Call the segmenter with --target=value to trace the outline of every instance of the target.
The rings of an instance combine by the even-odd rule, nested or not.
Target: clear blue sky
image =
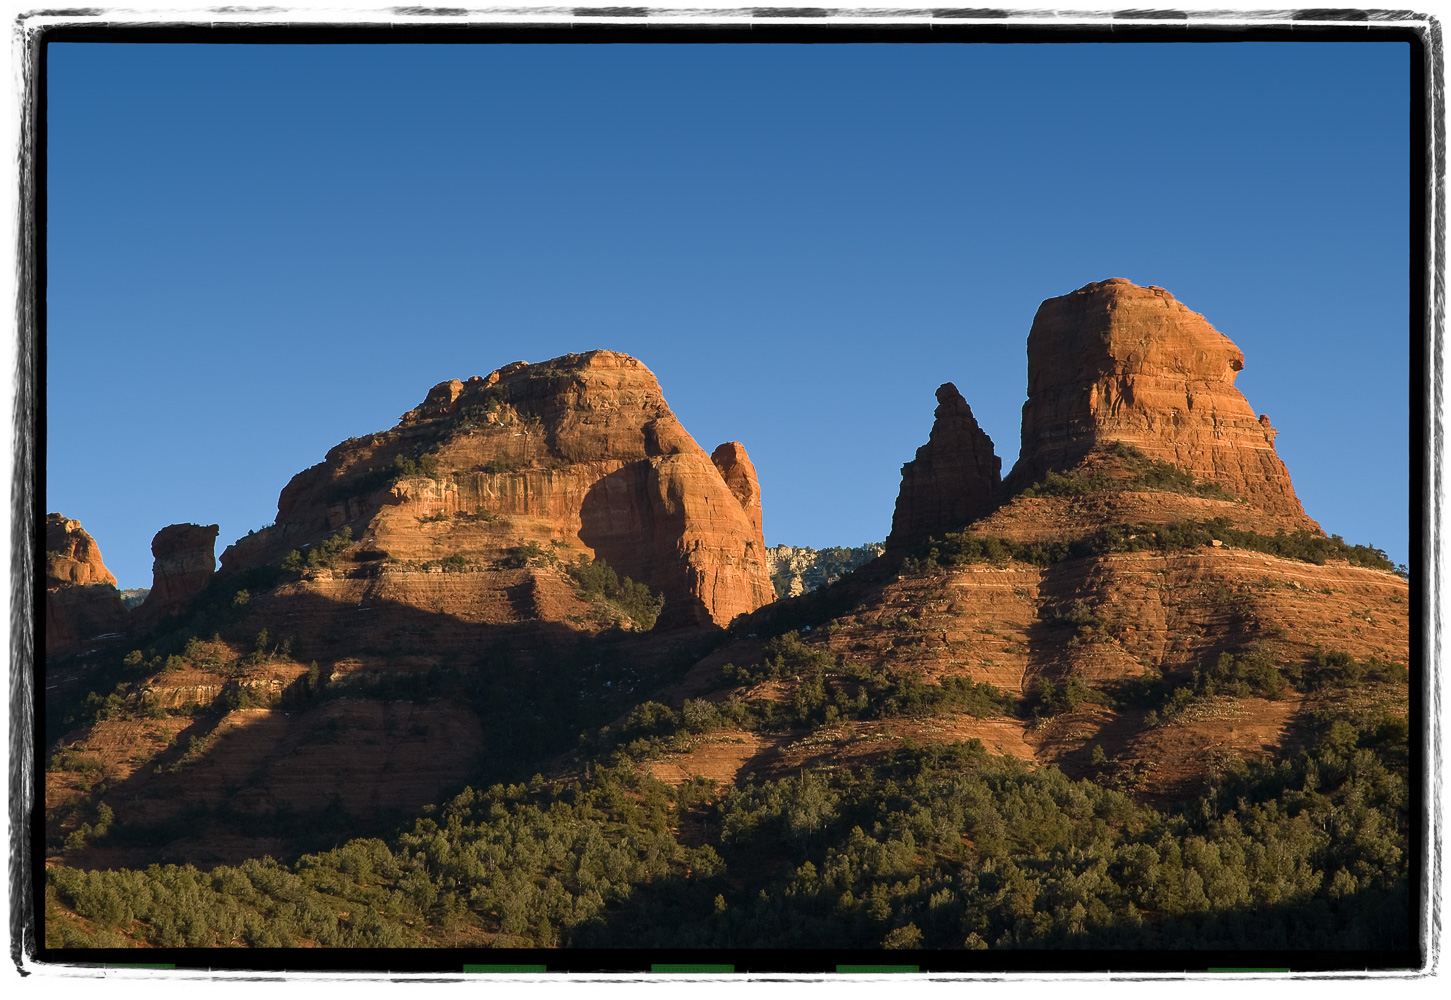
[[[760,472],[768,544],[859,544],[887,534],[901,466],[927,437],[938,383],[957,383],[1009,469],[1017,457],[1029,325],[1040,301],[1112,275],[1165,287],[1236,342],[1248,359],[1237,385],[1280,431],[1277,444],[1308,512],[1330,531],[1408,559],[1408,47],[1403,44],[1297,44],[929,46],[51,46],[49,68],[49,400],[46,508],[82,520],[123,587],[150,585],[150,537],[170,522],[220,523],[219,547],[274,518],[280,487],[343,438],[390,427],[438,381],[599,347],[631,353],[653,368],[674,411],[702,447],[742,440]]]

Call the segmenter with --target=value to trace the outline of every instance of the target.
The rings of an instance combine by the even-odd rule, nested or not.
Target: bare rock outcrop
[[[167,617],[185,612],[210,581],[216,568],[215,541],[219,532],[219,525],[176,524],[162,529],[153,538],[153,584],[145,600],[134,612],[137,629],[144,631],[155,627]]]
[[[1305,515],[1273,442],[1276,434],[1267,417],[1256,414],[1234,384],[1245,356],[1235,344],[1162,288],[1140,286],[1115,277],[1041,303],[1028,338],[1028,398],[1023,409],[1021,456],[1008,481],[1013,490],[1029,484],[1050,470],[1068,470],[1094,451],[1122,441],[1152,458],[1181,468],[1202,482],[1219,484],[1238,498],[1295,526],[1317,531],[1320,527]]]
[[[980,428],[967,403],[953,383],[944,383],[936,392],[938,403],[928,443],[917,450],[915,458],[902,467],[902,481],[893,516],[892,529],[886,543],[888,549],[899,550],[933,535],[958,530],[990,509],[1001,483],[1001,459],[994,454],[992,441]]]
[[[759,487],[746,450],[735,442],[717,449],[715,460],[692,439],[667,406],[655,376],[638,359],[608,351],[593,351],[535,364],[516,362],[483,376],[440,383],[391,430],[341,443],[318,465],[297,475],[281,493],[276,523],[239,541],[222,555],[223,574],[274,562],[347,526],[355,542],[333,577],[371,576],[390,601],[479,622],[523,621],[542,615],[537,603],[520,600],[519,571],[541,579],[524,590],[553,592],[559,564],[597,557],[664,596],[663,625],[728,621],[773,599],[761,529]],[[450,572],[437,574],[442,559]]]
[[[746,452],[744,445],[739,442],[727,442],[718,446],[710,457],[727,485],[746,511],[756,535],[762,535],[762,517],[761,492],[755,468]]]
[[[116,580],[103,563],[98,545],[78,522],[58,513],[47,514],[45,529],[45,656],[49,658],[73,652],[83,643],[96,637],[126,631],[128,624],[128,613],[116,588]]]

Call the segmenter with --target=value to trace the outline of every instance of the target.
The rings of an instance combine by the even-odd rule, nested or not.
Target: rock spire
[[[956,386],[949,382],[938,388],[934,423],[927,443],[917,450],[915,458],[902,467],[902,481],[894,512],[891,532],[886,543],[889,550],[903,549],[930,536],[958,530],[991,508],[1001,480],[1001,461],[994,453],[992,441],[980,427]]]

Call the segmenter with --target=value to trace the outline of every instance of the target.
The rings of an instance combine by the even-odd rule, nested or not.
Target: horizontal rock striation
[[[536,364],[512,363],[485,376],[440,383],[391,430],[344,442],[330,451],[324,462],[297,475],[281,493],[276,523],[239,541],[221,557],[224,575],[282,560],[288,551],[312,544],[347,526],[354,543],[338,572],[392,571],[394,600],[452,614],[483,590],[505,587],[492,571],[504,565],[547,576],[582,556],[599,559],[665,597],[662,625],[724,623],[773,599],[761,533],[759,485],[744,447],[734,442],[718,448],[714,459],[690,437],[666,404],[655,376],[638,359],[608,351],[591,351]],[[410,573],[418,577],[443,559],[453,560],[443,589],[459,591],[454,597],[439,597],[438,580],[420,588],[416,602],[399,582]],[[540,614],[532,603],[515,601],[520,621]]]

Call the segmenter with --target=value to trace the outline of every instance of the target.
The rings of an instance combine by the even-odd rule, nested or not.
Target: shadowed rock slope
[[[168,618],[186,614],[206,588],[216,568],[215,542],[219,532],[219,525],[178,524],[165,527],[153,537],[153,583],[143,602],[134,612],[134,627],[138,632],[145,633],[154,630]]]
[[[47,783],[48,816],[57,840],[69,838],[93,801],[93,775],[67,767],[71,759],[100,762],[120,828],[101,845],[73,843],[70,856],[97,865],[188,859],[207,863],[293,849],[319,831],[385,823],[419,808],[475,775],[526,776],[616,713],[727,622],[774,599],[761,538],[760,484],[743,445],[728,441],[709,455],[680,427],[650,370],[629,356],[597,350],[439,384],[391,430],[341,443],[282,489],[275,523],[230,545],[213,575],[215,526],[173,525],[155,536],[155,584],[136,616],[135,644],[82,671],[90,696],[55,697],[51,736],[64,749]]]

